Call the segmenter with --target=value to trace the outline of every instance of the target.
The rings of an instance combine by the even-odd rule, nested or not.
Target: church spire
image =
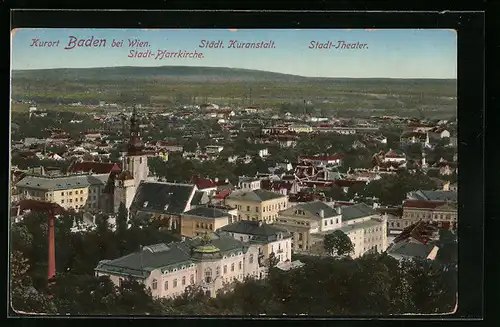
[[[130,121],[130,132],[128,144],[127,149],[128,154],[131,155],[136,154],[142,150],[142,145],[139,126],[138,124],[137,113],[137,106],[135,105],[134,104],[133,111]]]

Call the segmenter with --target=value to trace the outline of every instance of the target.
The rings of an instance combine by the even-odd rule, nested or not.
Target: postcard
[[[17,315],[178,316],[380,316],[450,314],[457,309],[458,154],[457,149],[457,31],[447,29],[109,29],[21,28],[12,30],[10,213],[10,295],[12,311]]]

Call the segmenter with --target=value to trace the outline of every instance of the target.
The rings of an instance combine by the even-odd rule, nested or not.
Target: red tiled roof
[[[394,239],[394,243],[396,243],[409,240],[411,238],[423,244],[427,244],[432,236],[432,234],[437,232],[436,227],[422,221],[416,223],[411,225],[403,230],[401,234]]]
[[[232,193],[232,190],[226,189],[228,190],[224,190],[216,194],[215,197],[217,199],[224,199]]]
[[[79,162],[74,164],[70,169],[70,172],[76,173],[77,172],[89,172],[91,171],[98,174],[102,174],[109,173],[113,171],[119,171],[121,170],[117,163],[112,163],[99,162],[87,161],[82,161],[84,162]]]
[[[200,190],[209,188],[213,188],[217,187],[217,184],[212,181],[213,180],[202,178],[195,178],[194,181],[194,183]]]
[[[440,206],[445,204],[445,202],[441,201],[435,201],[415,200],[405,200],[403,203],[403,207],[406,208],[416,208],[429,209],[433,209]]]

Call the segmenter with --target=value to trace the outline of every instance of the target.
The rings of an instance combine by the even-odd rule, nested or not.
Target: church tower
[[[138,187],[141,182],[147,180],[149,172],[147,156],[143,148],[137,116],[137,107],[134,106],[130,122],[130,130],[129,137],[124,155],[122,157],[122,173],[116,178],[115,185],[114,208],[115,214],[118,210],[121,203],[124,203],[127,209],[129,209]]]

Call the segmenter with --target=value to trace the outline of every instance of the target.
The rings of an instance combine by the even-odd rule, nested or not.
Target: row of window
[[[73,195],[73,191],[67,191],[66,193],[67,197],[68,195],[71,196]],[[79,194],[83,194],[83,190],[79,190],[81,191],[75,191],[75,195]],[[61,196],[64,196],[65,194],[64,190],[62,193],[61,191]]]
[[[73,199],[71,199],[70,200],[69,198],[68,203],[72,203],[73,201]],[[81,198],[80,196],[80,202],[83,202],[84,201],[82,196]],[[77,198],[74,199],[75,200],[75,202],[79,202],[79,199]],[[62,204],[66,202],[65,201],[63,198],[61,201]]]
[[[404,215],[408,218],[427,219],[431,219],[431,215],[435,219],[439,219],[444,220],[442,219],[450,220],[452,219],[452,215],[450,214],[435,214],[433,215],[430,213],[420,213],[408,212]]]
[[[213,229],[213,225],[212,224],[196,222],[196,228],[207,229],[211,230]]]
[[[285,202],[281,202],[283,203],[274,204],[262,207],[262,212],[268,212],[284,209],[285,207]],[[248,212],[252,211],[251,208],[251,206],[246,206],[246,211]],[[255,210],[256,213],[259,213],[260,211],[258,206],[256,206],[254,210]],[[240,205],[236,205],[237,209],[241,211],[242,210],[242,206]]]
[[[158,288],[158,281],[155,279],[153,279],[152,284],[152,289],[155,290]],[[177,288],[178,284],[178,280],[176,277],[173,281],[172,286],[172,288]],[[164,290],[168,290],[169,288],[169,281],[167,280],[168,281],[164,281]],[[190,277],[190,284],[193,285],[195,281],[194,276],[194,274],[191,274]],[[184,286],[186,285],[186,278],[184,275],[181,280],[181,285]]]
[[[327,226],[328,224],[328,220],[325,220],[324,222],[324,226]],[[330,219],[330,225],[334,224],[333,223],[333,219]],[[337,225],[339,223],[339,219],[337,217],[336,222]]]

